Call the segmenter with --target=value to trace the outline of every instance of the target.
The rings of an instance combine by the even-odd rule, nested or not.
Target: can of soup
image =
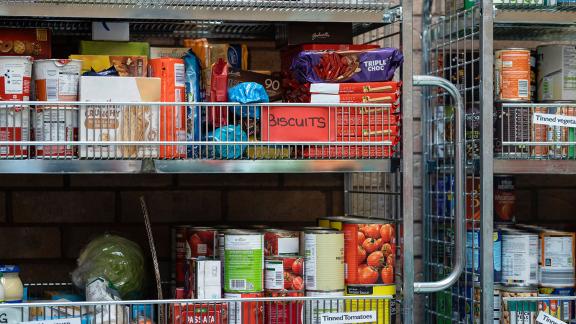
[[[299,254],[299,232],[295,231],[291,231],[280,229],[267,229],[264,231],[265,251],[264,250],[265,256],[295,256]]]
[[[266,302],[264,310],[266,324],[300,324],[303,322],[304,312],[303,307],[305,302],[301,301],[280,301],[276,302]],[[287,291],[266,291],[265,293],[266,297],[302,297],[305,295],[303,291]]]
[[[530,101],[530,75],[531,71],[530,66],[530,50],[522,48],[513,48],[500,50],[495,52],[495,85],[496,99],[503,101],[521,101],[525,102]]]
[[[240,230],[227,230],[224,236],[224,291],[228,293],[260,293],[264,291],[263,280],[264,265],[263,244],[263,235],[254,231]]]
[[[304,233],[305,266],[305,283],[307,291],[344,291],[344,233],[335,230],[325,229],[306,229]]]
[[[396,246],[396,242],[395,225],[387,221],[379,219],[350,218],[343,223],[344,240],[345,244],[344,255],[346,272],[345,277],[346,284],[394,284],[394,270]]]
[[[264,302],[253,301],[249,302],[241,301],[243,302],[228,302],[228,324],[243,324],[247,323],[254,324],[262,324],[264,321]],[[264,292],[257,292],[255,293],[225,293],[224,298],[229,299],[260,298],[264,297]]]
[[[346,296],[371,296],[380,297],[389,296],[392,298],[364,299],[358,299],[346,300],[345,304],[347,312],[372,311],[376,311],[377,315],[377,321],[371,323],[382,324],[386,324],[395,323],[395,317],[396,317],[394,296],[396,293],[396,289],[395,285],[347,285],[346,290]]]
[[[513,176],[505,175],[494,176],[494,219],[498,222],[514,222],[514,213],[516,197],[515,196],[515,181]]]
[[[538,272],[538,254],[534,252],[538,250],[538,235],[534,233],[530,233],[512,229],[507,229],[502,231],[502,280],[504,284],[518,286],[532,286],[538,284],[537,274]]]
[[[344,290],[337,290],[335,291],[306,291],[306,297],[317,297],[320,299],[314,300],[309,300],[305,302],[304,322],[307,324],[319,324],[323,323],[322,318],[322,314],[331,313],[343,312],[345,308],[344,301],[340,298],[344,296]]]
[[[539,238],[540,244],[539,262],[540,268],[539,285],[553,287],[574,287],[575,283],[575,273],[574,269],[575,251],[575,234],[570,232],[542,231]]]
[[[304,257],[266,257],[265,260],[264,270],[265,274],[265,290],[270,291],[290,290],[301,291],[304,289],[304,282],[303,278],[304,272]]]

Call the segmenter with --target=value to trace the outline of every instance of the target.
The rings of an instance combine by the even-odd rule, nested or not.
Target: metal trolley
[[[455,284],[463,271],[465,232],[464,216],[465,186],[464,107],[459,90],[440,73],[415,77],[413,66],[413,1],[402,0],[397,3],[381,0],[309,0],[287,1],[231,0],[113,0],[67,1],[51,0],[0,0],[0,27],[48,27],[57,35],[89,36],[91,21],[99,19],[131,21],[130,31],[134,39],[153,37],[206,37],[248,39],[274,39],[274,31],[287,22],[351,22],[357,42],[399,46],[406,57],[399,75],[403,83],[399,112],[387,104],[253,104],[215,103],[43,102],[25,101],[0,103],[0,127],[8,128],[29,123],[38,111],[49,111],[42,121],[51,127],[41,129],[46,140],[38,141],[29,136],[16,140],[9,130],[0,140],[0,173],[211,173],[346,172],[346,212],[350,215],[377,217],[396,221],[401,229],[399,251],[402,265],[396,274],[399,282],[396,296],[321,299],[306,297],[273,301],[268,299],[157,301],[3,305],[23,321],[31,320],[30,315],[39,315],[38,320],[74,318],[75,323],[112,322],[116,323],[135,322],[149,323],[149,318],[165,324],[169,321],[174,307],[189,307],[218,312],[218,307],[252,309],[253,304],[274,307],[280,301],[301,303],[312,308],[336,302],[335,312],[346,310],[346,303],[390,302],[397,306],[397,322],[414,323],[414,293],[439,291]],[[454,184],[450,191],[455,197],[444,222],[453,224],[454,239],[437,242],[445,243],[455,266],[423,282],[415,282],[414,241],[414,220],[419,211],[414,209],[413,100],[413,86],[424,87],[426,92],[439,93],[452,104],[455,121],[451,144],[445,148],[445,154],[453,154],[452,169],[441,171],[453,175]],[[164,110],[181,110],[204,116],[221,114],[225,111],[238,117],[230,118],[229,125],[247,127],[252,134],[222,133],[201,120],[188,122],[183,130],[189,134],[199,130],[208,136],[162,140],[162,130],[150,131],[151,118],[161,118]],[[275,112],[287,113],[318,110],[324,116],[323,141],[274,140],[270,128]],[[68,140],[60,124],[69,122],[72,111],[84,117],[83,122],[92,126],[81,140]],[[128,131],[109,131],[104,136],[96,131],[111,123],[131,125]],[[169,150],[186,156],[181,158],[163,157],[161,152]],[[320,319],[308,313],[310,321],[316,323]],[[249,324],[256,323],[251,319],[238,322]],[[256,114],[264,122],[256,123]],[[226,323],[222,318],[214,323]]]
[[[554,138],[542,137],[542,125],[531,120],[539,114],[555,114],[568,120],[573,113],[573,103],[544,103],[496,102],[494,92],[494,48],[516,47],[520,44],[535,45],[527,41],[558,42],[573,41],[571,32],[574,22],[575,1],[516,1],[510,0],[448,1],[425,1],[422,10],[422,45],[424,74],[445,77],[455,84],[463,98],[466,155],[462,157],[455,156],[453,133],[461,122],[453,116],[453,100],[442,91],[424,91],[422,119],[423,131],[424,270],[425,277],[430,280],[441,278],[449,271],[464,266],[464,271],[452,288],[424,296],[426,323],[496,323],[498,317],[502,323],[535,323],[539,310],[556,299],[549,297],[506,298],[502,301],[495,297],[493,251],[493,174],[574,174],[576,166],[573,162],[574,146],[571,130],[558,128]],[[453,245],[457,222],[452,208],[454,199],[454,167],[461,157],[467,173],[464,186],[466,227],[465,264],[454,263],[450,249]],[[571,297],[554,303],[565,310],[574,305]]]

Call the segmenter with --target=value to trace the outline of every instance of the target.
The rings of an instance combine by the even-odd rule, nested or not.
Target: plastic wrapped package
[[[247,134],[242,129],[241,125],[228,125],[207,133],[207,142],[219,142],[226,141],[247,142],[248,138]],[[248,145],[211,145],[211,152],[209,152],[209,157],[216,159],[237,159],[242,157]]]
[[[244,104],[257,103],[265,103],[269,102],[269,98],[265,88],[261,84],[253,82],[243,82],[229,89],[228,90],[228,100],[232,102],[236,102]],[[234,113],[238,116],[259,119],[261,114],[260,107],[246,106],[242,106],[238,107],[234,107]]]
[[[184,57],[185,71],[185,81],[186,101],[189,103],[200,102],[204,101],[201,87],[202,79],[200,62],[193,52],[189,51]],[[199,141],[201,138],[201,107],[191,105],[187,107],[187,133],[186,135],[187,141]],[[198,145],[192,145],[187,147],[187,156],[190,158],[198,157]]]

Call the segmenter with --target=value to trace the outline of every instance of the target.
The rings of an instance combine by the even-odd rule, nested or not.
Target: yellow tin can
[[[346,296],[378,296],[382,297],[387,296],[392,296],[392,298],[370,299],[346,300],[346,311],[354,312],[357,311],[377,311],[377,322],[371,322],[374,324],[388,324],[395,323],[395,318],[396,314],[395,303],[393,298],[396,292],[396,285],[346,285]]]

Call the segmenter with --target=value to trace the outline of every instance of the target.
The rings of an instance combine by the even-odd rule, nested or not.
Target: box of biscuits
[[[47,59],[51,58],[51,31],[45,28],[0,28],[0,56],[31,56],[35,59]]]

